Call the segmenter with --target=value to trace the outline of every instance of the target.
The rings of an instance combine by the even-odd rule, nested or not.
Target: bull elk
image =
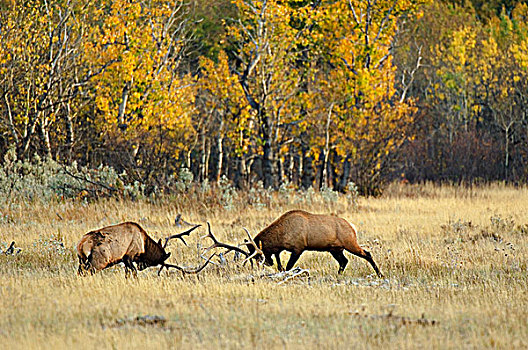
[[[263,257],[265,264],[269,266],[273,265],[272,254],[275,257],[279,271],[283,271],[280,259],[280,253],[285,250],[292,253],[285,269],[290,271],[304,251],[329,251],[339,264],[338,273],[343,273],[348,261],[342,251],[346,250],[352,254],[364,259],[369,262],[378,276],[383,277],[369,252],[363,249],[358,245],[355,227],[344,219],[335,216],[314,214],[300,210],[294,210],[285,213],[264,229],[247,243],[248,253],[237,247],[231,246],[218,242],[210,232],[209,236],[213,239],[214,244],[206,250],[216,247],[222,247],[231,250],[241,251],[247,256],[246,260],[252,257]]]
[[[125,267],[125,275],[127,278],[131,270],[135,277],[138,273],[134,264],[136,262],[140,271],[146,268],[161,265],[158,275],[163,268],[175,268],[185,273],[198,273],[209,263],[213,256],[208,259],[204,265],[195,269],[185,269],[177,265],[169,264],[165,262],[171,254],[166,252],[165,249],[170,239],[179,238],[187,245],[182,236],[188,235],[201,225],[195,226],[185,232],[167,237],[163,245],[161,239],[156,243],[139,224],[132,222],[127,222],[119,224],[110,226],[86,233],[77,245],[77,253],[79,260],[78,275],[84,275],[88,272],[92,274],[96,272],[114,265],[123,262]]]

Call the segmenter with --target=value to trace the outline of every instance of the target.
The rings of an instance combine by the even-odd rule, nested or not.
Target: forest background
[[[498,181],[520,184],[528,179],[528,7],[524,1],[417,1],[361,0],[307,1],[195,0],[175,1],[153,0],[64,0],[28,1],[0,0],[0,154],[3,160],[0,175],[2,198],[7,201],[16,192],[18,197],[81,198],[120,195],[135,197],[187,191],[197,183],[202,190],[217,186],[224,188],[223,205],[229,205],[230,189],[278,189],[284,191],[311,188],[378,196],[389,181],[418,182],[429,181],[471,184]]]

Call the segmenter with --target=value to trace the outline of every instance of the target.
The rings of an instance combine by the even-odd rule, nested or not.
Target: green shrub
[[[120,175],[111,167],[102,165],[96,168],[79,167],[75,161],[70,165],[62,165],[49,158],[43,159],[36,154],[32,159],[19,160],[14,149],[10,149],[4,157],[4,161],[0,169],[0,204],[8,204],[39,201],[43,203],[60,200],[71,199],[89,200],[103,197],[122,196],[138,197],[143,193],[144,187],[136,182],[125,185],[126,179],[126,173]]]

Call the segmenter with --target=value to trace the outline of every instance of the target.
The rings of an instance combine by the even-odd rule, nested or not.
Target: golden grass
[[[253,346],[268,348],[524,348],[528,347],[528,273],[528,189],[497,185],[474,188],[429,185],[415,186],[393,185],[382,198],[360,198],[357,211],[342,198],[333,203],[315,202],[304,206],[285,203],[277,193],[268,208],[243,207],[230,211],[205,206],[190,199],[134,202],[105,200],[90,204],[61,203],[48,206],[21,206],[2,211],[0,242],[9,243],[14,239],[23,252],[15,256],[0,255],[0,343],[3,348],[208,348],[246,348]],[[126,280],[121,265],[82,279],[76,275],[77,261],[73,248],[82,235],[92,229],[127,220],[137,221],[156,239],[180,231],[171,224],[179,211],[188,222],[211,223],[215,234],[224,241],[237,242],[244,238],[243,226],[255,234],[283,212],[294,208],[337,214],[354,223],[359,229],[359,243],[369,249],[386,278],[379,280],[366,262],[347,254],[349,264],[343,275],[337,275],[338,265],[328,253],[306,252],[296,265],[310,270],[311,277],[295,279],[283,284],[258,276],[272,271],[231,264],[227,267],[210,266],[198,276],[182,276],[174,271],[157,276],[156,268],[140,272],[137,279]],[[201,264],[196,254],[197,237],[206,233],[202,228],[188,239],[189,248],[176,241],[170,243],[171,261],[184,265]],[[167,322],[146,325],[134,321],[135,316],[161,315]],[[288,254],[283,252],[282,259],[286,264]],[[417,322],[423,318],[435,324]]]

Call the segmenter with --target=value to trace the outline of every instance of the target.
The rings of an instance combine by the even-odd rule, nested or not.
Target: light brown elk
[[[304,251],[329,251],[339,264],[338,273],[342,273],[349,261],[342,252],[345,250],[369,262],[378,276],[383,277],[369,252],[363,249],[357,244],[356,228],[344,219],[334,216],[313,214],[299,209],[285,213],[264,229],[247,244],[249,252],[244,254],[249,257],[263,256],[267,265],[273,265],[272,255],[275,255],[279,271],[283,270],[280,259],[280,252],[287,251],[292,253],[285,269],[290,271]],[[231,249],[234,247],[223,244],[225,248]],[[217,241],[216,246],[221,246]]]
[[[161,265],[158,275],[164,267],[167,268],[172,267],[180,270],[185,273],[198,273],[208,264],[212,257],[212,255],[203,266],[193,270],[189,270],[165,262],[171,254],[166,252],[165,249],[169,240],[175,238],[179,238],[186,244],[182,236],[187,235],[201,225],[197,225],[185,232],[167,237],[163,246],[161,239],[156,243],[139,224],[132,222],[126,222],[119,224],[110,226],[86,233],[76,247],[79,260],[78,275],[85,275],[87,272],[91,274],[119,263],[123,261],[125,268],[125,275],[127,278],[131,270],[134,276],[138,275],[134,263],[138,264],[138,269],[142,270],[146,268]]]

